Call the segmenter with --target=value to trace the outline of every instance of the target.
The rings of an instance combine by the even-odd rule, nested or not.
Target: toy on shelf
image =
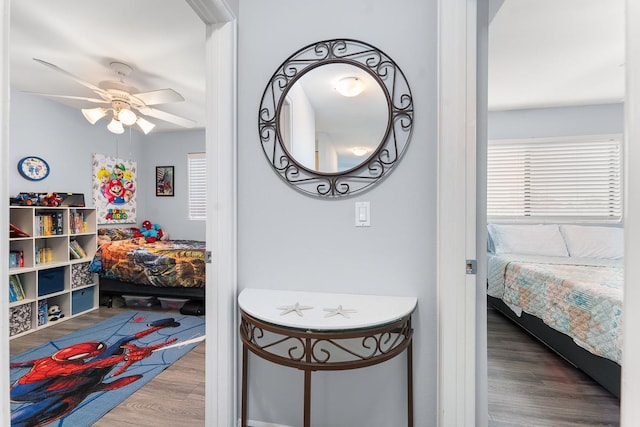
[[[48,321],[56,321],[64,317],[64,315],[58,305],[53,305],[48,308]]]
[[[54,192],[50,193],[48,193],[41,196],[41,203],[45,206],[56,207],[60,206],[63,200],[63,199],[58,193]]]
[[[56,192],[44,193],[22,192],[17,195],[10,197],[10,206],[38,206],[57,207],[61,206],[78,207],[85,207],[84,197],[84,193],[68,193]]]
[[[20,193],[10,199],[10,205],[17,206],[36,206],[40,205],[40,195],[36,193]]]

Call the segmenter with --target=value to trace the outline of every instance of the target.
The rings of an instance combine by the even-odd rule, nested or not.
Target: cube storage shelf
[[[27,237],[10,237],[9,297],[10,337],[14,338],[97,309],[99,296],[99,283],[97,274],[89,272],[88,267],[97,249],[97,218],[95,208],[83,207],[53,207],[11,206],[10,211],[10,223],[22,231]],[[60,315],[52,314],[53,320],[49,320],[48,308],[56,305],[60,308]],[[21,286],[17,293],[11,282],[16,282],[16,277]]]

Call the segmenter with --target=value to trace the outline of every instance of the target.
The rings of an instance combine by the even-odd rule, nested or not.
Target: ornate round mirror
[[[413,119],[413,106],[410,88],[400,68],[385,54],[371,45],[358,41],[346,39],[334,39],[320,42],[304,47],[286,60],[273,75],[264,92],[259,111],[259,135],[264,152],[276,172],[287,182],[299,190],[311,195],[329,197],[345,196],[364,190],[388,174],[398,162],[409,142]]]

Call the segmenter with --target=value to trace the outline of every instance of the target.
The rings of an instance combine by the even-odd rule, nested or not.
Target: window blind
[[[189,220],[206,220],[206,197],[207,165],[205,153],[188,153],[188,196]]]
[[[620,219],[622,215],[622,136],[600,136],[602,137],[495,141],[489,141],[488,148],[487,181],[487,213],[489,218],[500,219],[514,218],[549,219],[582,219],[611,221]]]

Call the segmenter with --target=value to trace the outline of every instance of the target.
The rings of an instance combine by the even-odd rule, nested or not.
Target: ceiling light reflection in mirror
[[[285,97],[279,119],[282,141],[289,154],[300,164],[306,168],[322,173],[339,173],[356,167],[363,163],[367,157],[375,152],[383,140],[388,126],[389,110],[385,94],[376,79],[365,70],[351,64],[337,63],[314,68],[301,76],[297,82],[291,86]]]

